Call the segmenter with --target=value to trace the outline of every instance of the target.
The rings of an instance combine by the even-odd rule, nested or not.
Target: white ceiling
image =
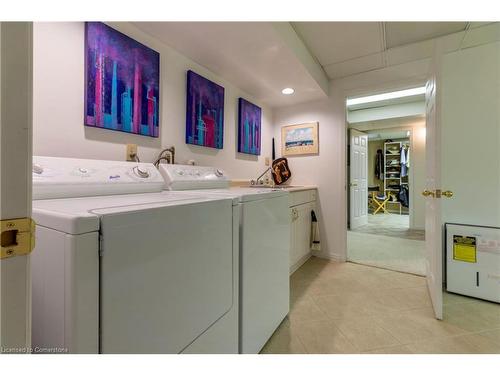
[[[487,22],[292,22],[137,22],[136,26],[243,90],[265,104],[275,107],[285,106],[323,98],[328,95],[329,80],[341,78],[427,59],[432,55],[435,38],[440,37],[447,52],[477,44],[481,38],[498,38],[497,25],[491,25]],[[280,91],[285,87],[294,87],[295,95],[283,96]]]
[[[432,52],[432,43],[428,43],[431,39],[465,31],[468,26],[468,22],[324,22],[297,22],[292,24],[295,30],[324,69],[330,79],[334,79],[428,57]],[[461,36],[457,35],[457,44],[462,40]]]
[[[385,31],[385,49],[387,49],[434,38],[465,30],[467,26],[467,22],[388,22],[383,24]]]
[[[381,23],[377,22],[300,22],[298,23],[291,23],[295,30],[305,43],[321,65],[324,67],[329,65],[346,61],[358,57],[370,55],[379,52],[384,48],[381,36]]]
[[[283,38],[277,33],[272,23],[244,22],[139,22],[133,24],[158,39],[263,102],[272,106],[282,106],[322,98],[326,95],[320,86]],[[286,87],[292,87],[296,90],[294,95],[284,96],[280,91]]]

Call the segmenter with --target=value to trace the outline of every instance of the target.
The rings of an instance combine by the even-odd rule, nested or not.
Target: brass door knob
[[[434,197],[435,196],[435,192],[431,191],[426,189],[426,190],[423,191],[422,194],[424,197],[428,197],[430,196]]]
[[[453,197],[454,193],[451,191],[443,191],[441,194],[446,197],[449,198]]]

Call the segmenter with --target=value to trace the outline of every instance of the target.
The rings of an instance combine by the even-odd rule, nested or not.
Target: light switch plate
[[[126,160],[129,161],[133,161],[137,160],[135,158],[137,155],[137,144],[127,144],[126,153]]]
[[[265,166],[269,166],[270,164],[270,158],[269,157],[265,157]]]

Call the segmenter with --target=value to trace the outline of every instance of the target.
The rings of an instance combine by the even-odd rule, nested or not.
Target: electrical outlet
[[[269,157],[265,157],[265,166],[269,166],[270,164],[270,158]]]
[[[137,152],[137,144],[127,144],[126,151],[126,160],[129,161],[134,161],[136,160]]]

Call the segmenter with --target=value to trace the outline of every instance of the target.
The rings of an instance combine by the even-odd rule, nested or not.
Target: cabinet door
[[[311,212],[314,208],[314,203],[308,203],[300,205],[291,208],[292,224],[292,238],[290,258],[290,265],[292,269],[305,256],[310,253],[311,218]]]
[[[297,221],[298,213],[297,207],[291,207],[290,210],[290,217],[291,223],[290,230],[291,228],[290,235],[290,268],[292,269],[296,262],[299,260],[298,247],[297,235],[298,229]]]

